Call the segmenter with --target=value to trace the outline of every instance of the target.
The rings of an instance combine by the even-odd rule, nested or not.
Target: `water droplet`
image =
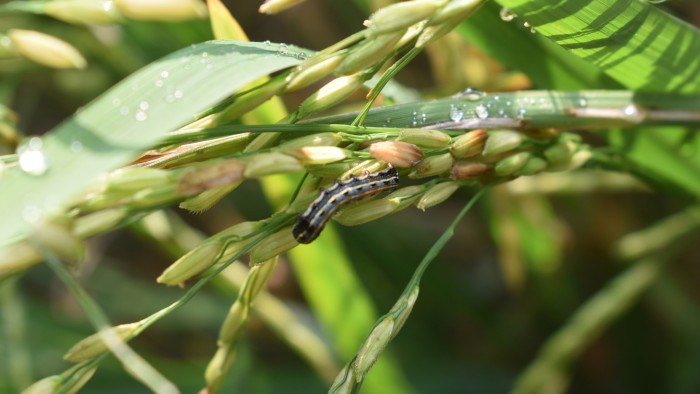
[[[70,147],[72,151],[77,153],[78,152],[82,151],[83,147],[82,143],[79,141],[76,140],[71,142],[71,146]]]
[[[535,27],[531,27],[529,31],[530,31],[531,34],[533,34],[537,33],[537,31]]]
[[[478,100],[485,96],[485,92],[481,90],[469,88],[466,89],[459,93],[459,96],[464,97],[465,99],[473,101]]]
[[[139,107],[140,110],[144,111],[148,110],[149,106],[149,103],[145,101],[141,101],[143,102],[140,102]]]
[[[117,107],[121,104],[121,100],[118,98],[114,98],[112,101],[112,105],[115,107]]]
[[[422,123],[425,123],[427,119],[427,115],[426,113],[422,113],[421,115],[421,119]]]
[[[523,23],[523,27],[528,28],[532,25],[528,24],[530,23],[526,21]]]
[[[119,111],[121,115],[126,115],[130,112],[129,111],[128,107],[124,106],[122,106]]]
[[[30,223],[37,223],[42,216],[42,211],[37,206],[33,205],[26,205],[22,211],[22,216],[24,220]]]
[[[169,76],[169,72],[167,71],[162,71],[160,74],[161,77],[164,78],[168,78]]]
[[[629,104],[623,109],[623,113],[627,116],[631,116],[637,114],[638,112],[638,111],[637,107],[633,104]]]
[[[630,104],[623,108],[623,114],[625,119],[630,122],[634,123],[638,123],[642,121],[644,117],[644,115],[635,104]]]
[[[500,100],[500,96],[497,95],[493,97],[494,101],[498,101]]]
[[[504,109],[500,108],[502,109],[499,109],[498,114],[501,116],[503,116],[505,113]]]
[[[499,15],[502,21],[509,22],[516,18],[518,16],[506,7],[502,7],[499,13]]]
[[[145,121],[147,118],[147,113],[143,111],[137,111],[135,118],[138,121]]]
[[[475,109],[476,114],[479,118],[484,119],[488,117],[489,115],[488,110],[485,106],[480,104]]]
[[[449,113],[449,117],[452,121],[457,122],[461,121],[463,118],[464,114],[463,110],[459,109],[454,106],[452,106]]]
[[[578,102],[579,106],[582,107],[586,107],[587,105],[587,100],[584,98],[580,98]]]
[[[25,173],[36,176],[43,175],[48,169],[48,163],[41,149],[43,145],[43,141],[38,137],[32,137],[31,139],[17,149],[19,166]]]
[[[278,49],[277,51],[277,55],[284,56],[286,56],[288,53],[288,49],[286,44],[280,44]]]
[[[516,118],[519,120],[523,120],[525,117],[526,111],[527,113],[526,109],[521,107],[518,112],[518,114]]]
[[[39,150],[41,149],[43,145],[43,141],[41,138],[37,137],[31,137],[27,144],[28,149],[33,150]]]
[[[264,44],[269,46],[270,44],[271,46],[271,42],[270,40],[266,40],[265,42],[264,40]]]
[[[413,118],[412,119],[412,124],[413,126],[417,126],[418,125],[417,112],[418,111],[413,111],[412,114]]]
[[[178,99],[183,97],[183,92],[180,90],[176,90],[173,95],[174,95],[175,98]]]
[[[155,81],[154,85],[157,87],[162,87],[164,84],[163,80],[159,79]]]
[[[512,104],[513,103],[509,100],[506,101],[506,106],[511,106]]]

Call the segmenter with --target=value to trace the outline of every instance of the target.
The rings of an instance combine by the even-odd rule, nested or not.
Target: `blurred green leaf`
[[[689,132],[686,128],[678,127],[658,127],[630,130],[620,130],[608,132],[610,144],[626,152],[626,157],[635,165],[637,170],[652,178],[659,178],[693,193],[696,197],[700,197],[700,157],[696,154],[700,146],[700,134],[696,132]]]

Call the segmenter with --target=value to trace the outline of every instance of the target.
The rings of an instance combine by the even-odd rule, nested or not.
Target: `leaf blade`
[[[27,233],[30,225],[23,217],[35,217],[37,212],[52,211],[61,207],[93,178],[100,173],[128,163],[141,151],[148,148],[164,137],[165,133],[194,120],[202,113],[249,82],[275,71],[296,65],[301,61],[295,54],[304,51],[287,46],[284,51],[278,52],[280,45],[231,41],[210,41],[183,49],[146,66],[119,83],[45,136],[41,151],[48,161],[49,170],[41,176],[30,176],[16,168],[5,170],[0,178],[0,205],[4,208],[0,214],[0,247]]]

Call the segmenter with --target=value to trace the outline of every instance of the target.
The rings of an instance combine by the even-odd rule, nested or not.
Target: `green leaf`
[[[484,5],[478,12],[461,24],[456,30],[463,38],[477,46],[486,53],[510,68],[515,69],[527,74],[537,88],[548,89],[565,89],[608,88],[620,87],[617,83],[611,80],[598,70],[590,66],[583,60],[573,55],[540,34],[530,34],[530,28],[523,27],[524,21],[517,19],[507,22],[499,18],[499,6],[492,2]]]
[[[496,0],[500,4],[508,8],[536,29],[537,33],[549,38],[565,49],[592,64],[627,88],[640,91],[663,92],[697,93],[700,89],[700,30],[660,10],[644,1],[636,0],[551,1],[547,0]]]
[[[140,152],[154,145],[168,132],[195,120],[200,115],[247,83],[272,72],[298,64],[302,50],[276,44],[229,41],[212,41],[188,47],[162,58],[131,75],[85,107],[45,136],[40,149],[49,167],[43,175],[35,176],[24,173],[17,168],[5,169],[0,178],[0,204],[3,208],[0,214],[0,246],[6,245],[11,239],[24,236],[30,227],[30,221],[43,213],[64,208],[71,197],[75,196],[90,180],[100,173],[123,165],[134,159]]]

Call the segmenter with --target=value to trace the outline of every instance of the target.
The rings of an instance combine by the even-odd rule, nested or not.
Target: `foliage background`
[[[420,297],[411,317],[389,349],[415,392],[505,392],[537,353],[544,341],[582,304],[627,267],[613,255],[618,239],[679,211],[684,205],[665,194],[634,187],[613,190],[570,191],[548,195],[514,195],[496,189],[459,225],[455,236],[424,276]],[[700,252],[694,246],[699,239],[697,232],[678,240],[667,252],[671,259],[661,275],[639,303],[611,325],[574,363],[570,392],[652,392],[688,393],[700,391],[700,310],[699,306]],[[173,23],[128,22],[118,27],[89,32],[48,18],[19,16],[0,18],[0,29],[15,27],[34,28],[66,39],[82,50],[91,66],[86,71],[51,71],[25,63],[1,62],[0,99],[19,113],[19,128],[28,134],[42,134],[131,72],[156,59],[185,46],[212,38],[208,21]],[[379,312],[390,308],[418,262],[468,198],[465,191],[425,213],[413,209],[358,227],[335,226],[357,275]],[[182,290],[156,285],[154,279],[173,260],[166,253],[125,229],[98,237],[90,242],[90,261],[80,279],[114,322],[130,322],[144,317],[180,296]],[[24,319],[17,319],[15,309],[4,307],[0,319],[25,325],[12,327],[25,333],[28,381],[59,372],[70,366],[60,358],[67,348],[93,331],[74,299],[46,266],[33,268],[17,284],[22,295],[15,306]],[[132,345],[186,393],[201,389],[203,371],[215,348],[217,331],[233,297],[208,286],[185,307],[140,335]],[[323,48],[358,30],[371,9],[367,2],[310,1],[277,16],[259,15],[256,2],[233,1],[225,3],[253,41],[285,42],[313,49]],[[253,318],[223,392],[318,392],[328,386],[265,326]],[[450,94],[465,87],[495,89],[500,82],[495,77],[514,70],[500,65],[463,40],[451,37],[428,51],[398,75],[398,80],[429,97]],[[203,233],[212,234],[242,220],[258,220],[273,213],[258,183],[248,181],[213,209],[200,215],[178,214]],[[109,359],[82,392],[146,392],[146,388],[129,378],[116,361]],[[293,306],[304,319],[313,319],[289,266],[282,263],[271,283],[270,291]],[[698,27],[700,8],[691,1],[673,1],[664,6]],[[514,284],[503,277],[504,262],[520,267],[520,278]],[[317,86],[284,97],[287,108],[293,108]],[[0,357],[0,391],[12,392],[2,375],[11,368],[6,357]],[[585,134],[592,143],[601,142],[597,135]],[[534,84],[534,88],[570,88]]]

